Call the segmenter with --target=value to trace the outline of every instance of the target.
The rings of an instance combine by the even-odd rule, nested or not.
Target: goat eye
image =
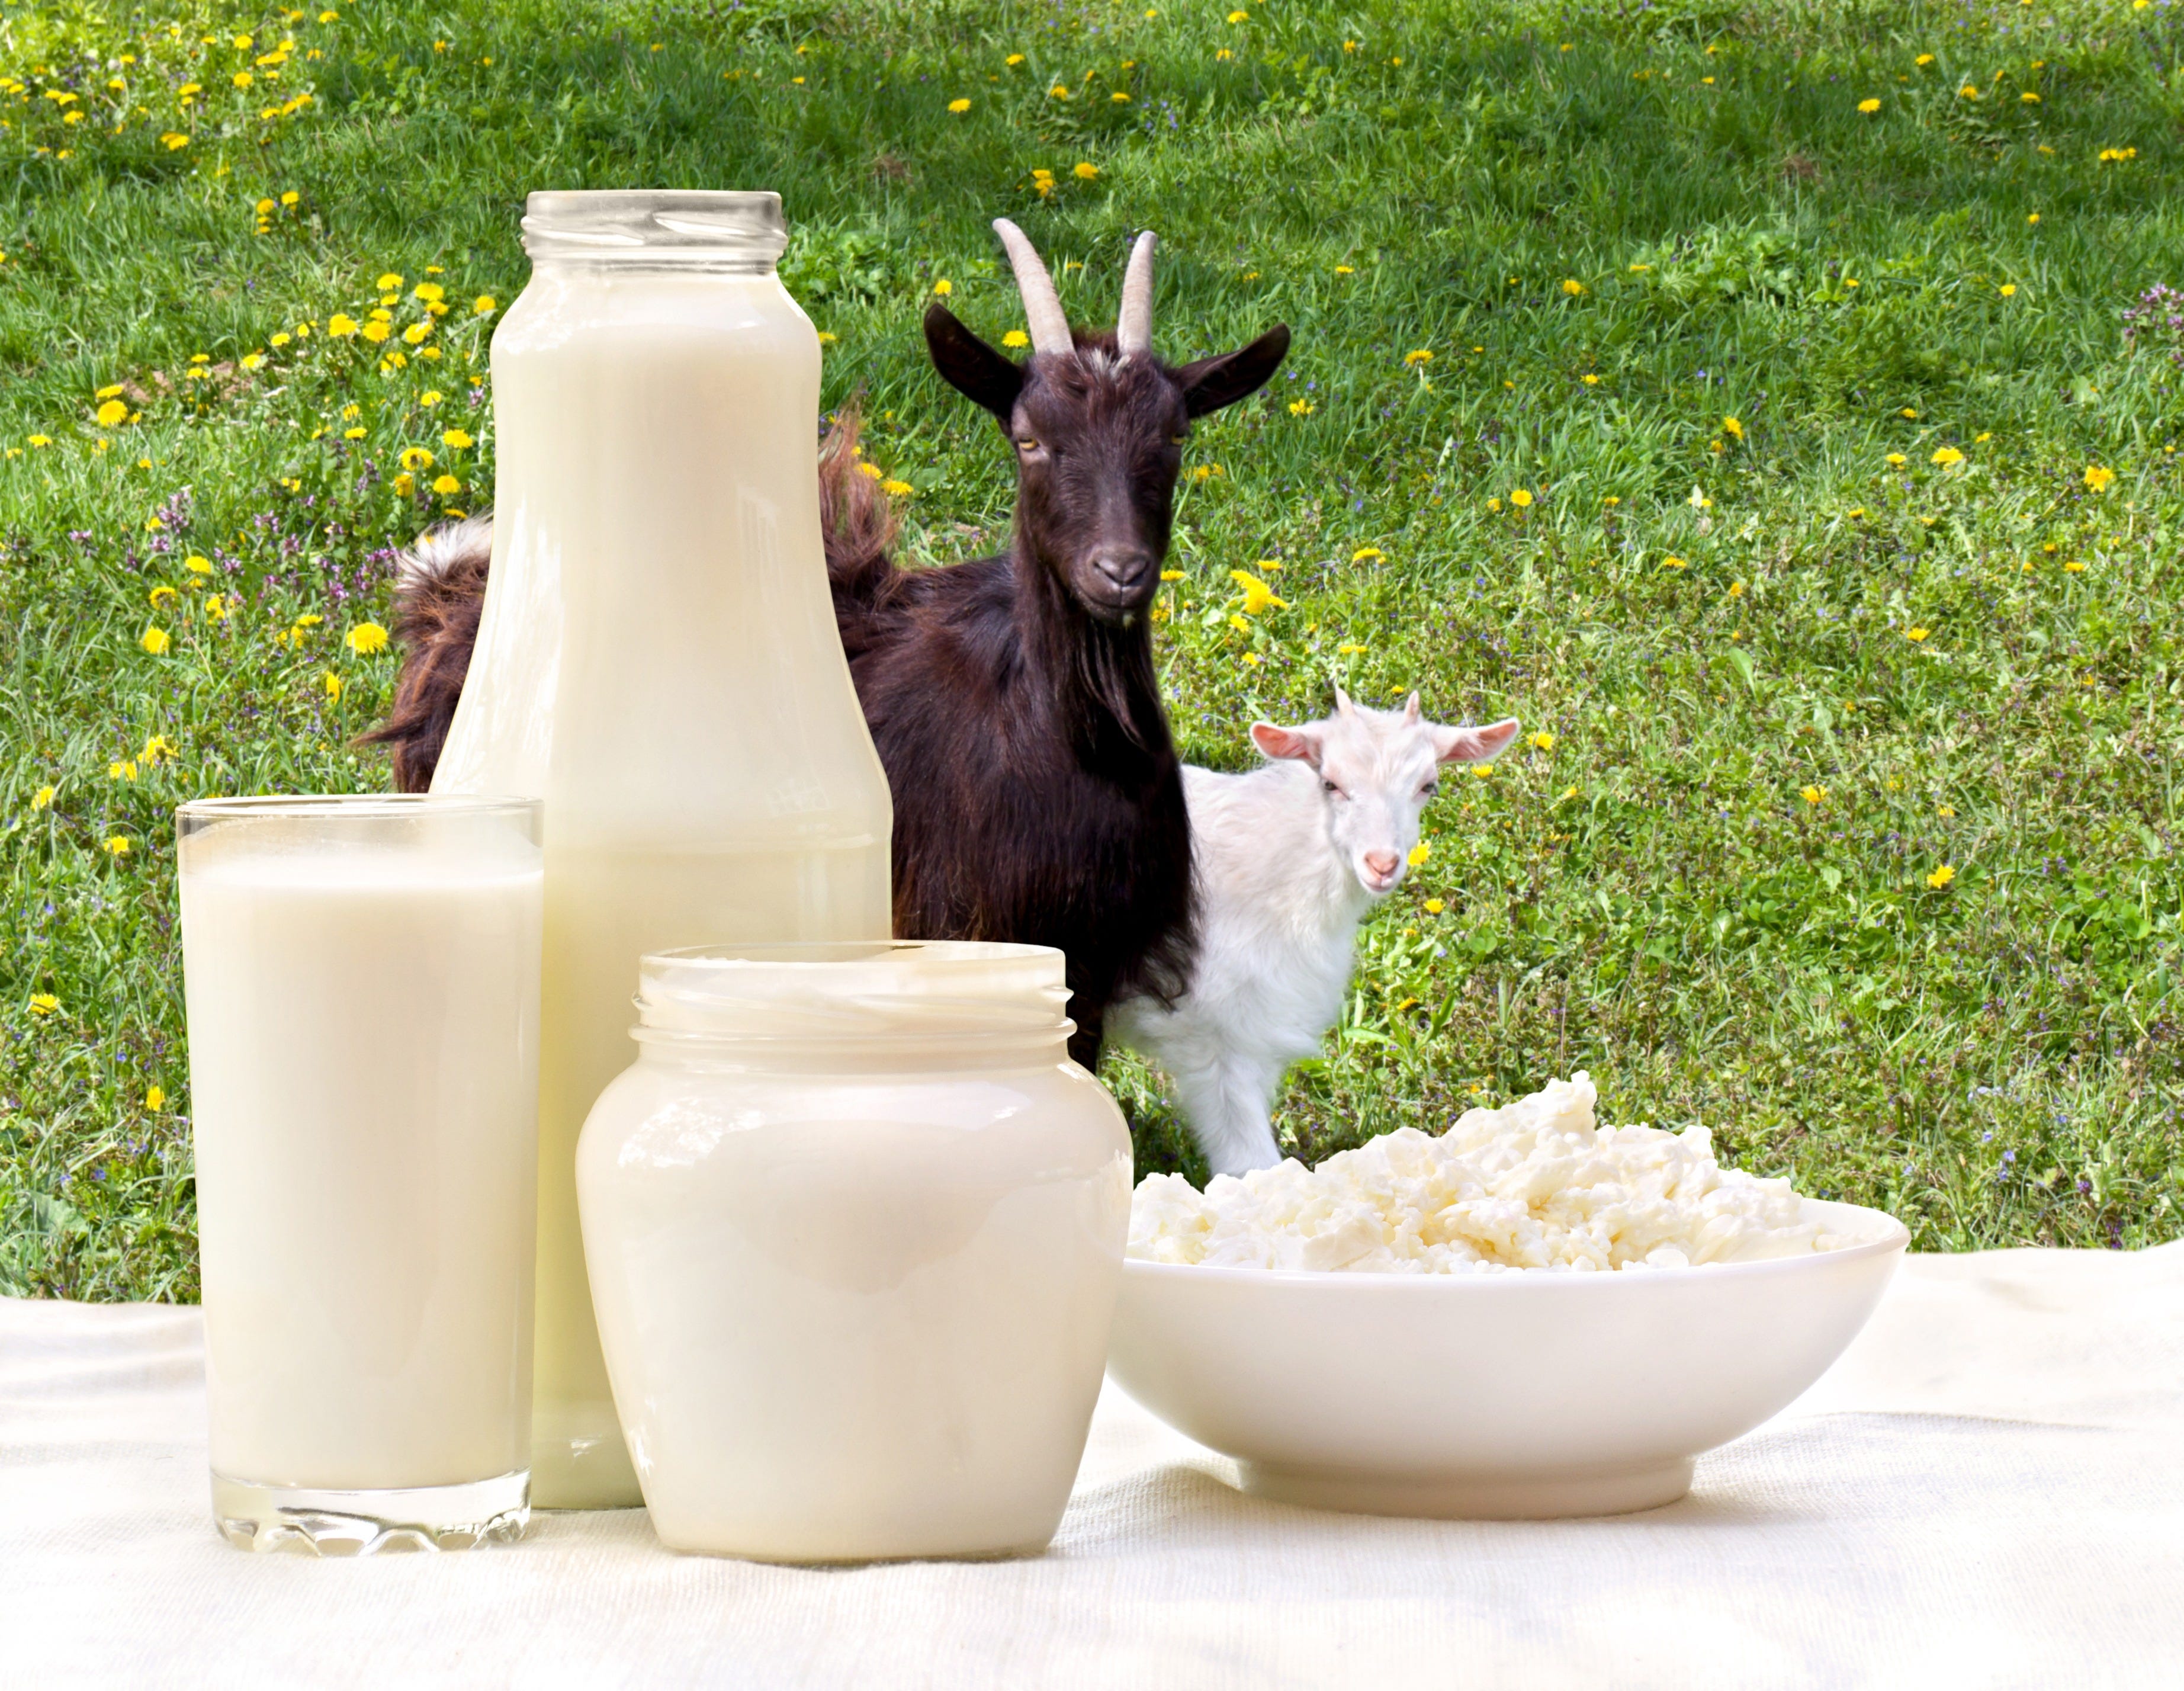
[[[1343,796],[1341,790],[1334,782],[1323,780],[1323,790],[1325,794],[1332,796],[1340,797]]]
[[[1172,444],[1180,446],[1186,444],[1188,437],[1183,434],[1177,434],[1171,437]]]
[[[1020,438],[1016,442],[1021,451],[1030,452],[1039,449],[1039,442],[1035,439]]]
[[[1422,797],[1429,799],[1438,794],[1440,783],[1436,780],[1425,783],[1420,790]]]

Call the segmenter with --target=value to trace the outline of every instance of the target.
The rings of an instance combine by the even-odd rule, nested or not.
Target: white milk
[[[452,1486],[520,1471],[527,1465],[534,1211],[533,1149],[542,872],[528,843],[482,859],[476,851],[262,846],[257,831],[214,829],[184,845],[181,883],[213,1471],[265,1486],[347,1490]]]
[[[825,1561],[1036,1553],[1054,1533],[1074,1480],[1102,1373],[1127,1224],[1131,1149],[1118,1108],[1094,1078],[1067,1057],[1061,954],[1028,946],[831,946],[838,961],[648,959],[638,1060],[598,1101],[577,1153],[583,1225],[605,1351],[655,1532],[670,1548],[769,1560]]]
[[[499,467],[493,571],[471,672],[433,786],[436,792],[510,792],[546,799],[547,942],[543,995],[534,1500],[544,1507],[636,1504],[640,1496],[615,1418],[588,1292],[571,1181],[576,1139],[593,1098],[630,1060],[631,1002],[642,953],[675,946],[766,940],[883,938],[889,933],[889,799],[836,633],[821,547],[815,456],[820,357],[815,331],[772,272],[783,240],[772,195],[533,194],[525,228],[534,276],[496,332],[493,352]]]

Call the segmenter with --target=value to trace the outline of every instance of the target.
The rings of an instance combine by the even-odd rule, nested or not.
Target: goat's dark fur
[[[1020,483],[1014,534],[1006,552],[943,569],[903,571],[889,561],[893,515],[857,462],[855,416],[839,419],[820,453],[820,484],[827,556],[838,627],[894,800],[894,920],[898,938],[999,940],[1056,946],[1066,954],[1078,1060],[1095,1063],[1107,1005],[1128,992],[1173,996],[1184,985],[1193,937],[1190,841],[1178,762],[1157,692],[1147,616],[1169,539],[1173,487],[1188,419],[1245,396],[1268,379],[1287,350],[1288,331],[1280,327],[1237,353],[1173,369],[1147,357],[1118,358],[1111,335],[1077,334],[1077,356],[1043,354],[1017,366],[935,304],[924,324],[935,366],[951,384],[992,412],[1017,444]],[[404,589],[402,632],[410,646],[393,716],[372,738],[396,745],[397,778],[408,790],[427,786],[466,670],[486,567],[484,549],[473,544],[460,566],[432,580],[413,571]],[[468,618],[448,601],[469,594]]]

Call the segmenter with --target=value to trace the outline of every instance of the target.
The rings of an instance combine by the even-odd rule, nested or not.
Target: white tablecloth
[[[205,1476],[199,1325],[194,1309],[0,1301],[0,1683],[8,1687],[671,1685],[1040,1688],[1605,1687],[2176,1688],[2184,1666],[2184,1244],[2132,1254],[2025,1251],[1912,1258],[1874,1324],[1838,1368],[1785,1417],[1701,1462],[1694,1496],[1665,1510],[1617,1520],[1535,1524],[1414,1522],[1315,1513],[1242,1497],[1229,1464],[1167,1430],[1111,1388],[1101,1403],[1074,1499],[1051,1553],[1035,1561],[805,1571],[673,1555],[658,1547],[640,1511],[539,1516],[518,1547],[332,1563],[235,1552],[213,1530]]]

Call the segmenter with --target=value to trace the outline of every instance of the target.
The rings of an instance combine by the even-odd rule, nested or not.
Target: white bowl
[[[1609,1273],[1535,1272],[1474,1275],[1280,1271],[1128,1262],[1111,1341],[1109,1374],[1132,1398],[1192,1439],[1238,1459],[1245,1491],[1287,1502],[1364,1513],[1458,1518],[1535,1519],[1628,1512],[1674,1502],[1689,1491],[1695,1455],[1736,1437],[1786,1407],[1824,1373],[1869,1317],[1909,1242],[1903,1224],[1875,1209],[1808,1199],[1804,1216],[1857,1242],[1835,1251],[1747,1263]]]

